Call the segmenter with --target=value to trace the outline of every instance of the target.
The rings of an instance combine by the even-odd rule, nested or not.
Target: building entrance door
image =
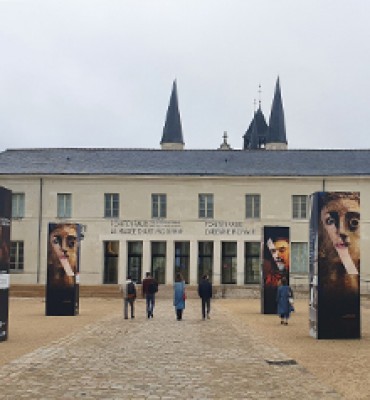
[[[103,284],[118,284],[118,271],[119,249],[119,241],[103,241],[104,249],[104,265]]]
[[[143,245],[141,241],[135,242],[128,242],[128,255],[127,272],[127,276],[130,276],[132,280],[136,283],[141,283],[142,269],[143,249]]]

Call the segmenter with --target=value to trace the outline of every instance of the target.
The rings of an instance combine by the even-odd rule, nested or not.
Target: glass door
[[[103,280],[103,284],[118,284],[118,270],[119,248],[119,241],[103,241],[104,251],[104,267]]]

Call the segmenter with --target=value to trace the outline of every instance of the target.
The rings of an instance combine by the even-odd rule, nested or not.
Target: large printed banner
[[[48,238],[47,275],[46,298],[46,315],[50,316],[77,315],[79,310],[79,254],[81,234],[81,227],[79,224],[65,223],[55,224],[57,223],[49,223]]]
[[[313,194],[312,199],[310,231],[310,335],[318,339],[355,338],[360,338],[361,334],[360,329],[360,196],[358,192],[318,192]]]
[[[263,259],[262,263],[261,296],[261,312],[265,314],[276,314],[277,310],[277,305],[276,301],[277,289],[283,276],[285,276],[289,284],[290,256],[290,243],[289,228],[287,227],[273,226],[263,226],[262,243],[262,249]]]
[[[8,327],[9,305],[9,291],[10,279],[9,275],[10,253],[10,225],[11,211],[12,193],[10,190],[0,187],[0,341],[5,341],[8,337]]]

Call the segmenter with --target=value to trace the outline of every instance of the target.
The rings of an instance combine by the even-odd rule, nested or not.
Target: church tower
[[[279,78],[277,78],[276,86],[270,114],[269,124],[267,124],[261,108],[261,100],[259,100],[259,107],[254,113],[253,119],[243,137],[243,150],[286,150],[287,146],[284,113],[281,94]],[[259,88],[259,94],[260,92],[260,86]]]
[[[176,79],[173,83],[172,91],[168,108],[162,137],[160,144],[162,150],[184,150],[184,142],[183,138],[181,120],[178,105],[178,101]]]
[[[266,150],[287,150],[287,144],[285,124],[284,111],[282,101],[280,86],[279,77],[277,79],[273,101],[271,111],[269,122],[268,137],[266,144]]]
[[[254,149],[265,149],[268,133],[268,126],[261,108],[261,104],[259,104],[259,108],[255,111],[254,116],[248,128],[243,137],[243,150]]]

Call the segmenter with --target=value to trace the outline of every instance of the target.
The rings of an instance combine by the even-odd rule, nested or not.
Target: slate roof
[[[42,149],[10,149],[0,153],[0,175],[150,175],[186,175],[209,176],[333,176],[370,176],[370,150],[224,150],[166,150],[132,149],[47,148]]]

